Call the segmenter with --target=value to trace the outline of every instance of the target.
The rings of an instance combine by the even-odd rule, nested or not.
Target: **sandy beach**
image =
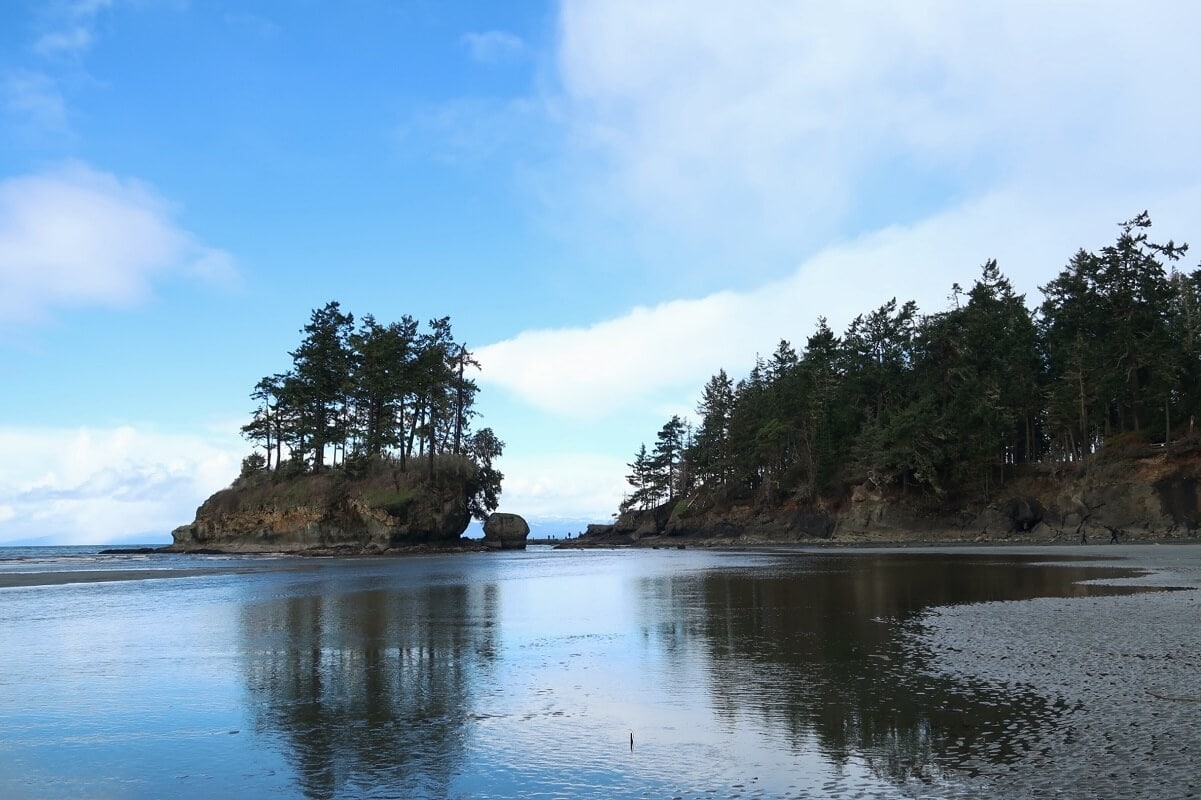
[[[130,569],[126,570],[88,570],[17,573],[0,573],[0,589],[7,588],[126,581],[191,577],[214,574],[219,571],[208,569],[182,570]],[[235,570],[220,570],[224,572],[232,572]]]
[[[1120,564],[1149,570],[1143,577],[1106,582],[1127,585],[1184,589],[1134,595],[987,603],[931,609],[922,614],[909,644],[930,654],[935,675],[994,689],[1030,691],[1047,698],[1060,713],[1035,734],[1019,729],[1004,732],[1021,756],[1006,764],[983,754],[964,752],[957,768],[975,777],[962,787],[943,785],[927,790],[917,783],[908,787],[913,795],[927,797],[996,797],[1183,798],[1201,796],[1201,730],[1196,723],[1201,694],[1201,547],[1186,545],[1125,545],[1034,548],[1052,560],[1061,557],[1121,558]],[[1031,552],[1031,548],[994,548],[999,552]]]

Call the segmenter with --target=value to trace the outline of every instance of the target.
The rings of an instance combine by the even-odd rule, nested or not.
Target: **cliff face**
[[[849,542],[1060,540],[1082,540],[1195,538],[1201,523],[1201,451],[1192,448],[1172,451],[1156,450],[1119,458],[1098,457],[1082,465],[1061,465],[1057,468],[1032,467],[1011,476],[989,498],[967,501],[882,490],[869,485],[857,486],[841,500],[804,503],[788,500],[774,505],[726,503],[705,507],[696,497],[654,509],[623,513],[612,526],[593,526],[588,538],[635,541],[654,536],[734,539],[764,543],[830,539]]]
[[[468,501],[469,481],[460,474],[438,474],[432,483],[383,464],[353,478],[338,471],[280,479],[266,474],[255,475],[211,496],[198,510],[194,521],[173,531],[173,549],[184,551],[213,550],[236,552],[269,552],[337,549],[364,552],[378,552],[409,545],[451,543],[459,539],[469,523]]]

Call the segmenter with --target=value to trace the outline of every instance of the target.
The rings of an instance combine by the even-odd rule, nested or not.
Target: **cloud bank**
[[[227,285],[236,280],[236,271],[230,254],[204,245],[174,221],[174,209],[147,185],[74,163],[45,172],[0,180],[0,325],[43,320],[55,309],[85,306],[125,307],[147,299],[155,280],[170,275],[181,275]]]
[[[577,328],[533,330],[479,349],[480,381],[508,391],[539,410],[559,416],[593,419],[671,401],[691,407],[708,377],[723,367],[736,379],[748,372],[757,353],[768,357],[782,337],[800,349],[822,315],[839,334],[856,315],[870,311],[892,298],[916,300],[923,314],[946,310],[952,282],[969,287],[985,261],[994,257],[1032,307],[1042,300],[1037,287],[1052,279],[1078,248],[1096,249],[1113,241],[1117,222],[1142,210],[1125,197],[1092,198],[1074,204],[1065,199],[1006,189],[911,225],[890,227],[825,249],[802,263],[791,275],[745,292],[724,291],[701,297],[635,308],[620,317]],[[1176,209],[1201,209],[1201,186],[1187,191],[1153,197]],[[1179,240],[1180,229],[1169,225],[1190,221],[1179,211],[1157,228]]]
[[[518,513],[530,519],[547,521],[556,519],[606,521],[617,508],[614,497],[620,500],[625,488],[626,463],[622,458],[584,453],[563,453],[531,456],[505,456],[498,465],[505,475],[499,510]]]
[[[129,426],[113,428],[0,428],[0,449],[8,453],[22,453],[22,458],[0,461],[0,543],[48,538],[62,544],[103,543],[149,533],[164,542],[173,528],[190,521],[190,513],[211,493],[225,486],[237,474],[244,445],[232,434],[217,435],[163,433]]]
[[[1201,108],[1188,101],[1185,76],[1201,74],[1201,52],[1193,41],[1201,9],[1165,0],[1132,6],[1117,2],[1023,4],[934,1],[895,4],[679,0],[650,4],[629,0],[567,0],[562,7],[558,60],[562,109],[589,197],[644,226],[754,254],[757,239],[810,249],[831,239],[923,218],[1016,179],[1050,188],[1068,183],[1082,196],[1096,187],[1152,186],[1199,173],[1192,140],[1201,118]]]

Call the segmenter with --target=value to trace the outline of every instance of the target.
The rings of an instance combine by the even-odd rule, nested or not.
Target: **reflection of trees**
[[[461,762],[471,690],[482,668],[490,661],[495,649],[493,621],[496,609],[496,586],[434,585],[407,591],[377,590],[358,593],[283,597],[245,608],[242,620],[247,679],[259,729],[277,733],[287,745],[285,755],[293,764],[303,792],[311,798],[328,798],[384,786],[405,796],[445,796],[454,767]]]
[[[647,633],[670,658],[704,653],[715,708],[723,715],[758,714],[766,729],[788,739],[797,750],[810,747],[815,738],[825,757],[838,764],[860,755],[882,778],[935,780],[946,767],[971,770],[971,759],[1006,762],[1021,754],[1041,725],[1059,711],[1050,700],[1019,689],[1020,675],[1012,688],[969,686],[930,677],[925,655],[903,645],[899,622],[926,607],[953,603],[1113,593],[1113,587],[1083,586],[1076,581],[1130,572],[1042,566],[1013,559],[988,562],[970,557],[856,555],[781,562],[778,572],[717,570],[642,582],[643,607],[648,611]]]

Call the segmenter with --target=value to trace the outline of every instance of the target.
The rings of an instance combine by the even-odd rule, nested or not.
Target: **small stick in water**
[[[632,751],[634,748],[634,736],[631,730],[630,735],[630,750]]]

